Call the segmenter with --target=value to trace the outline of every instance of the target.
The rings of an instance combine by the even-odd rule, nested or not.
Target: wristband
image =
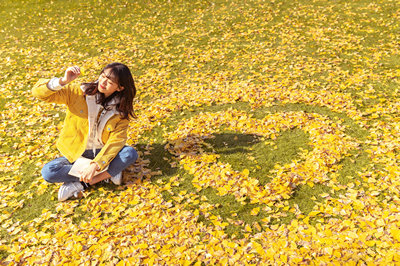
[[[63,86],[61,85],[59,81],[60,81],[60,78],[55,77],[53,78],[48,82],[47,86],[50,90],[57,91],[61,89],[62,89]]]

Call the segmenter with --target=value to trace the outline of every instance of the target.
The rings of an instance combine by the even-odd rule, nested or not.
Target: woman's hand
[[[88,168],[87,168],[81,172],[80,182],[81,181],[82,181],[86,183],[90,183],[93,178],[94,177],[96,172],[98,169],[98,167],[96,163],[91,163]]]
[[[72,66],[74,67],[69,67],[65,72],[64,77],[60,78],[59,83],[63,86],[69,83],[77,78],[81,73],[80,68],[77,66]]]

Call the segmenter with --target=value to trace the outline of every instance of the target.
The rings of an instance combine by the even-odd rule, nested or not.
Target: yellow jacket
[[[67,105],[68,109],[62,130],[59,138],[56,144],[60,152],[72,163],[82,155],[86,148],[89,135],[88,106],[84,95],[79,85],[67,85],[60,90],[54,91],[47,88],[48,79],[41,79],[33,86],[32,95],[47,102],[63,104]],[[102,133],[101,140],[105,145],[93,160],[102,170],[112,161],[124,146],[127,140],[127,131],[129,123],[128,119],[123,119],[117,114],[111,117],[107,122]]]

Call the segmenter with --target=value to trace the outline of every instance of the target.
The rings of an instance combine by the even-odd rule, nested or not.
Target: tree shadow
[[[165,148],[166,143],[162,143],[146,144],[141,143],[133,146],[139,154],[137,161],[133,164],[127,167],[124,171],[124,183],[128,183],[137,180],[141,180],[146,179],[151,176],[150,180],[153,182],[161,178],[163,179],[167,179],[176,173],[178,169],[171,166],[171,162],[173,162],[175,156],[168,152]]]
[[[213,153],[222,155],[220,160],[231,164],[235,170],[241,171],[245,169],[251,170],[253,176],[257,177],[262,185],[269,181],[269,172],[273,167],[277,161],[284,163],[288,163],[297,156],[300,148],[307,149],[307,145],[306,141],[309,137],[303,131],[295,129],[282,132],[275,141],[276,147],[264,145],[262,137],[256,134],[236,133],[216,133],[206,138],[202,135],[190,135],[180,141],[186,142],[188,154],[190,151],[191,144],[187,141],[194,138],[201,139],[205,145],[200,148],[197,142],[193,144],[193,151],[197,154],[202,154]],[[179,156],[171,153],[166,149],[167,142],[150,144],[142,143],[137,144],[133,147],[139,152],[139,158],[137,162],[126,169],[124,176],[128,176],[124,183],[131,182],[141,178],[141,180],[150,178],[150,182],[156,182],[160,180],[167,182],[174,175],[185,172],[179,165]]]
[[[128,177],[125,182],[133,181],[136,178],[146,178],[147,173],[161,173],[157,175],[151,175],[151,181],[154,182],[160,179],[165,180],[174,175],[179,171],[179,166],[174,167],[170,164],[174,162],[179,164],[177,156],[169,152],[165,147],[167,142],[162,143],[146,144],[143,143],[137,144],[134,147],[139,154],[138,160],[124,171]],[[201,153],[207,153],[212,152],[213,148],[217,153],[225,154],[244,153],[249,153],[248,148],[255,144],[260,142],[259,136],[250,134],[221,133],[223,134],[213,134],[212,138],[203,141],[209,145],[212,146],[212,149],[205,147]]]
[[[160,143],[154,143],[156,144],[148,145],[142,144],[136,145],[137,150],[143,154],[143,160],[149,160],[148,166],[151,171],[161,170],[164,175],[170,176],[176,174],[176,168],[171,167],[170,161],[175,157],[169,152],[165,149],[166,143],[158,144]]]
[[[221,134],[214,134],[212,138],[204,140],[205,142],[211,145],[216,150],[218,150],[218,153],[226,154],[241,153],[248,152],[247,148],[252,146],[260,142],[260,136],[253,134],[246,134],[226,133]]]

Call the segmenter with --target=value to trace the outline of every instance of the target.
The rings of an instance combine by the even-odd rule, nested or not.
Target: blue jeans
[[[68,173],[72,167],[72,163],[69,162],[65,157],[61,157],[47,163],[42,169],[42,175],[45,180],[50,183],[63,183],[74,182],[79,181],[79,178],[69,175]],[[124,146],[114,159],[110,163],[107,171],[111,176],[115,176],[137,160],[138,155],[135,149],[129,146]],[[94,155],[92,150],[87,150],[81,155],[86,158],[94,159]],[[96,154],[101,151],[99,148],[96,152]]]

